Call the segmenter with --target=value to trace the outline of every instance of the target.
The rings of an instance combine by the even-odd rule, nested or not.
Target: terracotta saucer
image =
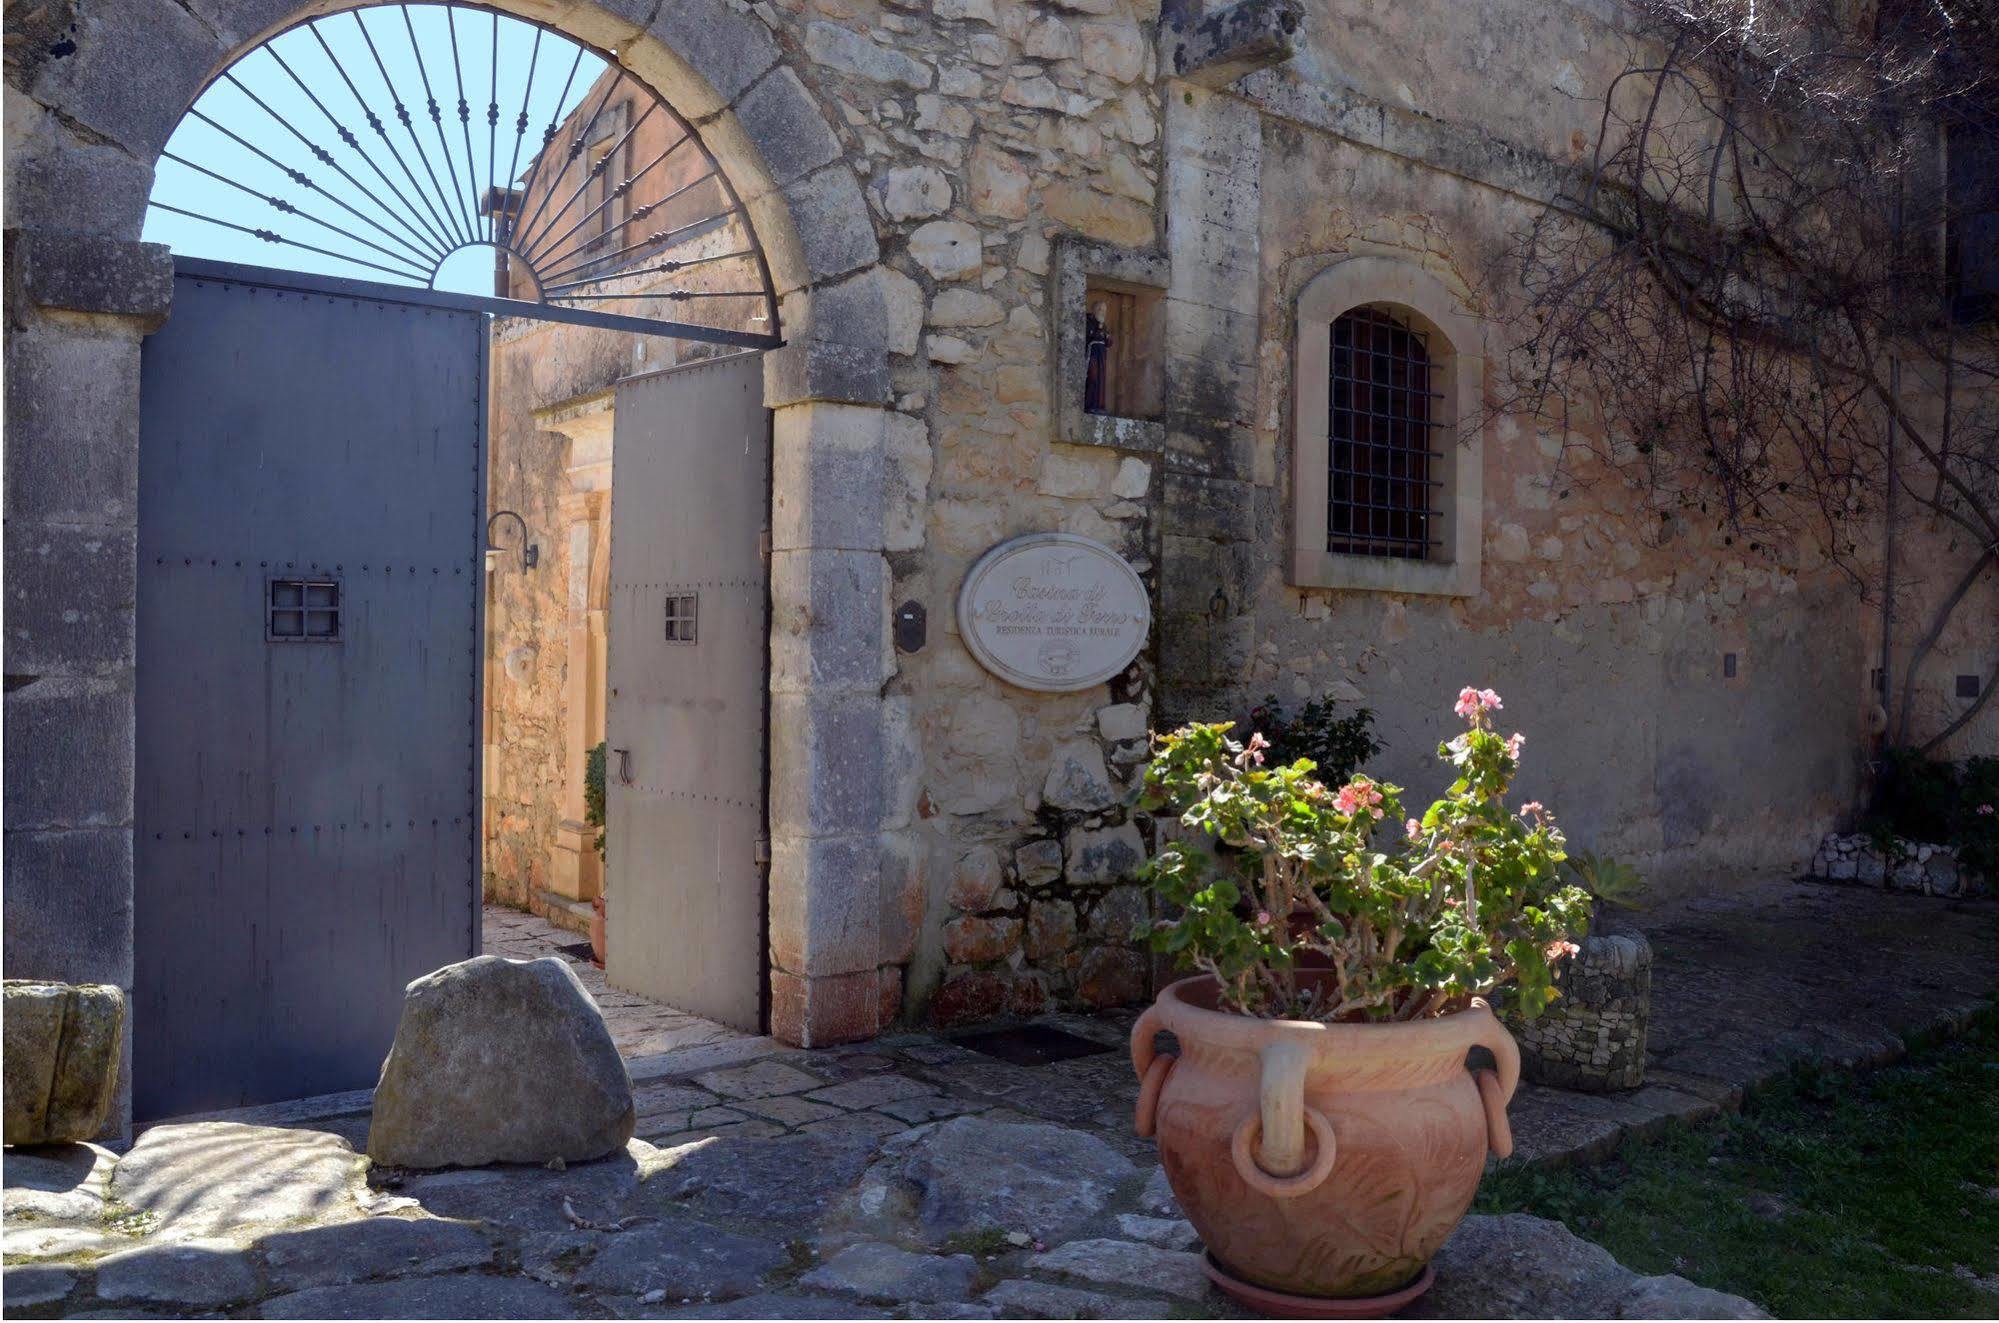
[[[1427,1265],[1413,1282],[1393,1292],[1370,1297],[1339,1298],[1292,1295],[1256,1285],[1233,1276],[1209,1253],[1204,1253],[1204,1267],[1209,1278],[1226,1293],[1250,1309],[1267,1317],[1309,1319],[1370,1319],[1387,1317],[1414,1301],[1430,1288],[1434,1281],[1434,1270]]]

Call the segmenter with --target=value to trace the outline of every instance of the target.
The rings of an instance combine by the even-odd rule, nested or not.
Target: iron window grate
[[[1441,513],[1434,496],[1443,487],[1433,431],[1445,425],[1434,418],[1432,402],[1438,398],[1425,334],[1383,308],[1358,308],[1339,317],[1333,324],[1330,378],[1328,552],[1425,560],[1440,543],[1436,531]]]
[[[698,592],[668,593],[665,598],[665,642],[693,645],[697,640],[698,608]]]
[[[266,602],[267,642],[339,642],[342,634],[342,592],[340,579],[287,577],[268,579]]]

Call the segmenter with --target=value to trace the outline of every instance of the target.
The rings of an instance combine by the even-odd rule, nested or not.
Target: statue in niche
[[[1101,414],[1108,412],[1106,403],[1109,350],[1113,342],[1106,328],[1107,304],[1100,300],[1091,304],[1086,314],[1086,376],[1084,386],[1084,409],[1086,413]]]

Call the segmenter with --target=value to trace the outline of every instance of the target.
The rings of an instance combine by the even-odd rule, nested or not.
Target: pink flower
[[[1573,942],[1565,940],[1560,940],[1549,944],[1545,950],[1545,954],[1548,960],[1553,961],[1576,954],[1579,950],[1579,946]]]
[[[1543,812],[1545,807],[1538,801],[1531,801],[1522,805],[1519,811],[1520,815],[1524,817]]]
[[[1989,803],[1985,803],[1978,805],[1974,812],[1980,816],[1992,816],[1995,812],[1995,806]]]
[[[1499,711],[1503,705],[1500,696],[1490,688],[1478,690],[1468,686],[1462,689],[1454,706],[1455,713],[1461,718],[1470,719],[1481,711]]]
[[[1521,749],[1524,744],[1524,734],[1516,732],[1505,741],[1505,746],[1508,756],[1517,762],[1520,757]]]
[[[1352,816],[1366,809],[1378,820],[1383,814],[1373,806],[1380,804],[1383,798],[1381,792],[1368,782],[1358,780],[1341,787],[1334,800],[1334,809],[1342,815]]]
[[[1253,732],[1250,737],[1245,747],[1245,754],[1254,764],[1261,765],[1265,760],[1262,751],[1270,747],[1270,742],[1259,732]]]
[[[1256,923],[1260,926],[1268,926],[1271,922],[1271,917],[1268,911],[1259,910],[1256,916]]]
[[[1414,841],[1420,837],[1422,830],[1420,821],[1412,817],[1407,820],[1405,824],[1406,835],[1409,840]]]

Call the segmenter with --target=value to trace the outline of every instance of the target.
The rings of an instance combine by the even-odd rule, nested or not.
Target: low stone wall
[[[1652,955],[1648,941],[1637,933],[1585,938],[1578,953],[1560,965],[1555,980],[1561,996],[1540,1018],[1511,1024],[1522,1051],[1523,1074],[1534,1083],[1592,1092],[1634,1089],[1644,1082]]]
[[[1863,834],[1828,834],[1821,843],[1810,864],[1809,876],[1816,879],[1872,886],[1888,890],[1943,897],[1956,897],[1991,894],[1994,881],[1971,873],[1961,866],[1955,847],[1894,838],[1891,855],[1884,855],[1871,836]]]

